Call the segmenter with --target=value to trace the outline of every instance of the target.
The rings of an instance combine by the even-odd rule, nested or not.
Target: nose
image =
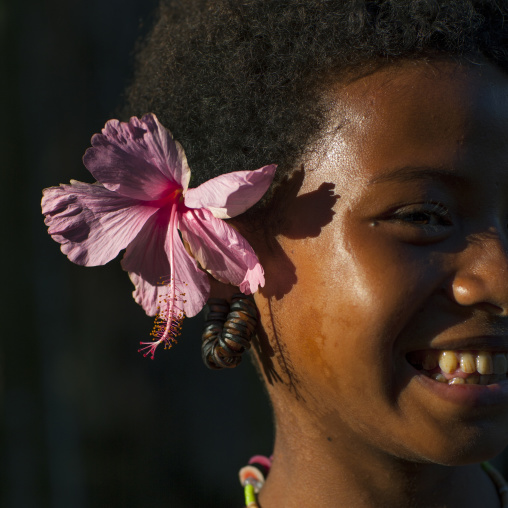
[[[459,268],[455,274],[452,285],[453,298],[460,306],[477,306],[497,315],[508,316],[508,241],[505,234],[499,234],[499,230],[495,229],[469,238],[468,245],[460,255]]]

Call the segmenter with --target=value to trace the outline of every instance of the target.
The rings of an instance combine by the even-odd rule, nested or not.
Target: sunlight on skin
[[[284,356],[286,362],[273,362],[277,375],[268,386],[276,417],[277,429],[273,468],[259,499],[262,508],[307,506],[391,507],[396,506],[497,507],[499,502],[493,484],[475,463],[498,454],[508,443],[508,382],[499,390],[469,385],[454,388],[425,379],[406,361],[407,352],[430,349],[480,349],[479,345],[508,351],[508,270],[506,224],[508,213],[508,77],[488,63],[478,66],[443,61],[407,62],[384,68],[336,89],[330,126],[305,165],[305,177],[298,196],[317,190],[324,182],[332,185],[337,198],[333,218],[315,238],[299,233],[299,222],[293,219],[291,202],[284,203],[288,227],[275,239],[295,269],[296,281],[282,298],[272,297],[285,282],[278,258],[260,238],[250,238],[266,272],[266,287],[256,297],[263,326],[275,356]],[[314,214],[311,206],[301,214]]]

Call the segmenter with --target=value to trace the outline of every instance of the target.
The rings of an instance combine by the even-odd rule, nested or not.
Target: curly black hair
[[[156,24],[137,57],[137,71],[127,96],[127,113],[137,115],[152,111],[183,145],[193,172],[193,186],[221,173],[245,169],[254,169],[273,162],[278,164],[277,181],[286,177],[324,125],[326,106],[319,97],[326,77],[373,64],[384,65],[402,59],[424,59],[441,55],[454,58],[483,58],[506,70],[508,66],[508,0],[174,0],[163,4]]]

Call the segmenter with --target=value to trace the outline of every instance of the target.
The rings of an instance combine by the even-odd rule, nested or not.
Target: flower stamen
[[[144,346],[137,351],[143,353],[145,357],[149,355],[154,359],[154,354],[157,347],[163,342],[165,349],[169,349],[176,342],[176,338],[181,332],[181,327],[184,316],[183,312],[178,312],[175,306],[176,297],[176,284],[174,254],[174,234],[176,226],[177,209],[178,203],[173,201],[169,224],[169,263],[172,274],[172,278],[169,284],[169,293],[165,300],[165,310],[161,311],[159,306],[159,311],[155,319],[154,326],[151,334],[154,338],[154,342],[139,342]]]

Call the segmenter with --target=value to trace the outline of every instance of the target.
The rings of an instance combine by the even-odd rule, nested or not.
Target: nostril
[[[478,310],[497,316],[501,316],[508,315],[508,284],[505,283],[499,273],[494,277],[481,276],[481,274],[471,273],[465,274],[457,274],[451,285],[451,291],[445,291],[446,295],[454,302],[463,307],[470,307],[471,309]]]

